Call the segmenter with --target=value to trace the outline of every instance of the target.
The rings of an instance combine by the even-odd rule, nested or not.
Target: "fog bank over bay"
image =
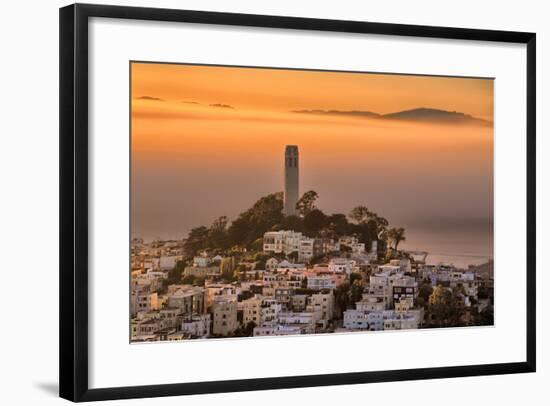
[[[437,78],[437,85],[423,78],[393,76],[393,81],[380,75],[325,75],[319,85],[333,92],[320,94],[311,76],[296,71],[285,76],[282,71],[231,73],[232,82],[225,87],[221,78],[229,71],[218,68],[181,67],[172,72],[169,65],[135,70],[144,77],[133,85],[132,118],[132,235],[149,239],[185,238],[191,228],[211,224],[215,218],[224,215],[233,220],[262,196],[284,190],[284,150],[286,145],[298,145],[300,150],[300,194],[313,189],[320,195],[316,205],[326,213],[349,213],[354,206],[363,205],[387,218],[392,226],[406,228],[404,247],[448,255],[456,262],[464,255],[485,260],[493,256],[493,127],[487,124],[492,118],[492,81]],[[472,119],[462,123],[396,120],[348,114],[296,114],[300,110],[373,111],[383,114],[427,107],[458,113],[453,116],[485,119],[482,126]],[[299,75],[303,89],[291,89],[284,85],[292,75]],[[148,80],[147,69],[168,70],[157,75]],[[200,78],[205,88],[202,94],[197,87]],[[263,83],[262,75],[270,77]]]

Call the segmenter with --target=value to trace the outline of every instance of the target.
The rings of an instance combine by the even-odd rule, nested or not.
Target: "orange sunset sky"
[[[318,207],[327,213],[347,213],[356,205],[363,204],[384,216],[394,225],[407,227],[407,245],[413,249],[448,241],[448,245],[431,248],[440,251],[457,250],[492,257],[493,183],[493,80],[387,74],[350,73],[145,63],[131,63],[132,235],[147,238],[183,238],[192,227],[210,224],[216,217],[227,215],[231,221],[261,196],[283,190],[283,155],[285,144],[296,144],[300,150],[300,193],[313,189],[319,193]],[[303,114],[296,110],[329,110],[387,114],[419,108],[427,108],[463,113],[486,121],[447,122],[391,120],[348,114]],[[462,247],[465,234],[475,245]]]

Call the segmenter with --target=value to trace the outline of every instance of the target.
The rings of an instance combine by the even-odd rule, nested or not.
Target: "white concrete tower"
[[[297,214],[296,207],[299,197],[299,159],[298,146],[294,145],[287,145],[285,149],[285,178],[284,201],[284,214],[287,216]]]

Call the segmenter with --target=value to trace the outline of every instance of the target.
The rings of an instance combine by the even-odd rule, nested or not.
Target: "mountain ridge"
[[[302,110],[291,110],[292,113],[318,115],[349,116],[350,117],[373,118],[385,120],[440,123],[451,124],[469,124],[492,125],[491,121],[479,118],[465,113],[425,107],[416,108],[385,114],[381,114],[370,111],[354,110],[324,110],[320,109]]]

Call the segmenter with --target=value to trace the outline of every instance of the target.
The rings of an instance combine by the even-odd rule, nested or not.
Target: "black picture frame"
[[[411,380],[536,372],[536,278],[535,207],[536,69],[536,33],[377,23],[245,14],[82,4],[75,4],[60,8],[60,253],[60,331],[60,396],[74,402],[228,392]],[[333,374],[302,376],[289,376],[236,380],[90,389],[88,385],[88,125],[88,20],[93,17],[241,26],[403,36],[526,44],[527,54],[526,74],[527,82],[527,197],[526,283],[527,291],[525,338],[527,351],[523,362]]]

